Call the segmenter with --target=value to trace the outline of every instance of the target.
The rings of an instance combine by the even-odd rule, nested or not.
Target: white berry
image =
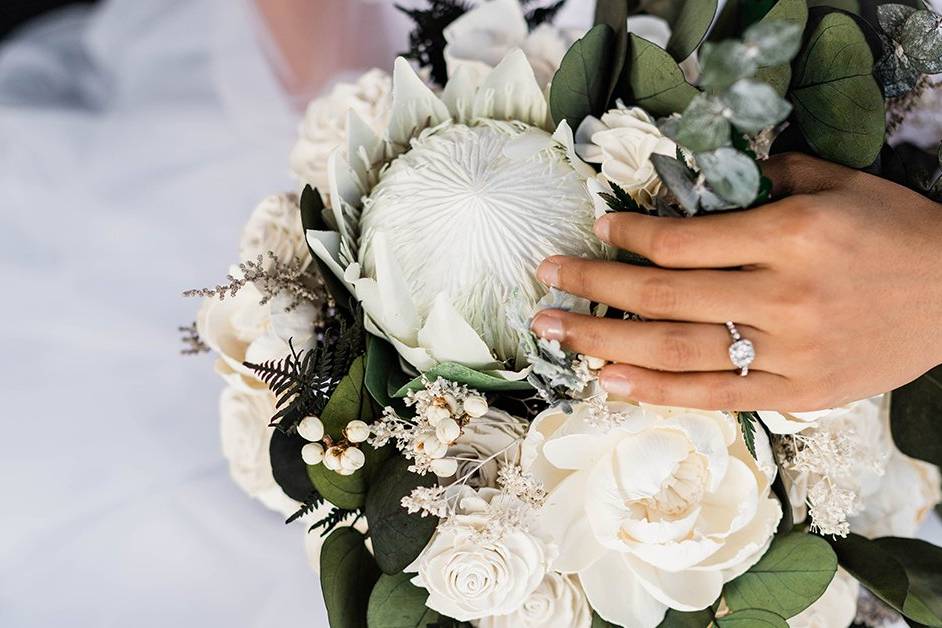
[[[319,464],[324,460],[325,452],[323,445],[320,443],[308,443],[302,448],[301,453],[303,461],[308,465],[315,465]]]
[[[461,435],[461,428],[455,420],[451,418],[448,418],[441,421],[436,428],[436,438],[443,443],[452,443]]]
[[[443,420],[450,417],[451,414],[447,408],[441,406],[433,405],[426,410],[425,414],[426,418],[431,426],[434,427]]]
[[[360,420],[354,420],[347,424],[344,433],[348,441],[352,443],[361,443],[366,441],[370,435],[370,428],[368,424]]]
[[[318,442],[324,437],[324,427],[322,422],[317,416],[308,416],[299,423],[297,429],[299,435],[306,440],[312,442]]]
[[[415,447],[429,457],[435,459],[445,457],[448,448],[447,445],[440,440],[432,433],[421,438]]]
[[[489,411],[489,407],[487,401],[483,396],[478,395],[474,395],[467,398],[463,402],[463,408],[465,413],[472,418],[479,418],[485,415]]]
[[[599,358],[591,356],[584,356],[584,359],[589,369],[595,371],[601,370],[607,363],[604,359]]]
[[[333,446],[327,450],[323,460],[323,464],[327,469],[335,471],[339,470],[341,467],[341,457],[343,452],[338,446]]]
[[[365,454],[359,449],[354,447],[350,447],[345,450],[341,456],[341,468],[345,470],[355,471],[363,467],[365,463]]]
[[[437,476],[441,478],[446,478],[454,476],[457,471],[458,465],[457,461],[453,459],[443,459],[435,459],[431,464],[431,471]]]

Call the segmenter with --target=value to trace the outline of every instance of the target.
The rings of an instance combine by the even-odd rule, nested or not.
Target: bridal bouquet
[[[408,13],[416,22],[409,59],[396,59],[392,76],[377,69],[310,104],[291,162],[304,191],[268,198],[249,220],[227,284],[188,293],[205,297],[196,325],[185,330],[191,352],[212,348],[228,388],[222,397],[223,445],[236,481],[251,494],[305,524],[332,628],[405,626],[703,628],[883,626],[904,618],[909,625],[942,626],[942,549],[912,538],[940,497],[941,394],[937,372],[895,393],[820,412],[748,411],[711,412],[609,399],[597,383],[603,361],[531,335],[528,321],[544,307],[615,317],[634,315],[544,288],[533,275],[542,258],[558,254],[651,263],[596,240],[592,224],[607,212],[638,212],[693,219],[705,212],[744,210],[768,201],[771,187],[758,165],[771,153],[797,149],[895,180],[936,198],[938,155],[886,141],[933,86],[931,75],[942,71],[942,18],[919,5],[757,0],[730,1],[716,20],[717,1],[600,0],[594,29],[576,34],[552,25],[563,2],[547,5],[524,0],[489,0],[471,8],[456,0],[435,0]]]

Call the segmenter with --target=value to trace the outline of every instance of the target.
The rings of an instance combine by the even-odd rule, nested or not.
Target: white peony
[[[206,298],[197,314],[197,328],[200,338],[218,355],[214,369],[231,386],[243,392],[265,393],[268,389],[243,362],[257,363],[281,359],[291,351],[287,341],[291,340],[298,351],[313,346],[315,339],[314,321],[318,318],[313,305],[304,303],[288,311],[290,300],[287,296],[279,295],[264,305],[259,304],[263,296],[253,284],[247,284],[234,296],[228,296],[224,299]],[[239,272],[236,267],[229,272]]]
[[[387,124],[391,99],[391,77],[384,71],[375,69],[366,73],[355,83],[339,83],[325,96],[312,101],[309,105],[299,131],[299,138],[290,155],[291,170],[302,185],[308,184],[326,194],[329,188],[328,175],[328,160],[331,153],[339,147],[346,147],[349,112],[354,112],[358,119],[377,132],[381,131]]]
[[[842,569],[838,569],[837,573],[824,594],[807,609],[801,613],[787,620],[789,628],[847,628],[853,624],[856,616],[858,596],[860,591],[859,582]]]
[[[609,403],[608,409],[622,417],[610,431],[594,425],[589,404],[577,404],[571,415],[553,408],[536,417],[525,443],[523,465],[550,491],[540,519],[560,545],[560,555],[553,570],[577,574],[593,608],[607,621],[632,628],[652,628],[661,622],[668,607],[688,612],[705,608],[718,600],[724,584],[748,570],[766,552],[782,515],[781,506],[769,491],[774,477],[770,446],[760,430],[755,445],[762,464],[757,464],[745,447],[736,420],[727,413]]]
[[[294,194],[281,194],[268,197],[257,206],[243,230],[240,243],[240,259],[244,261],[255,261],[260,254],[267,265],[269,252],[273,253],[280,262],[288,264],[298,259],[306,263],[310,261],[310,253],[305,239],[298,206],[298,197]]]
[[[483,79],[507,54],[518,48],[524,52],[533,69],[539,85],[546,86],[550,83],[568,49],[579,35],[564,32],[549,24],[542,24],[530,32],[522,6],[518,0],[493,0],[480,4],[457,19],[444,30],[447,45],[444,51],[450,77],[463,68],[472,75]]]
[[[500,466],[508,464],[518,464],[520,455],[520,445],[525,437],[527,426],[525,422],[499,410],[491,410],[483,416],[472,420],[462,428],[462,434],[448,450],[447,457],[457,459],[458,469],[454,477],[474,488],[496,487]]]
[[[648,114],[638,107],[627,108],[619,102],[618,107],[604,114],[600,120],[592,116],[585,118],[576,134],[577,149],[579,156],[587,162],[601,164],[602,179],[619,185],[641,206],[650,209],[655,207],[654,199],[660,191],[662,184],[650,158],[654,153],[674,157],[677,149],[675,143],[663,135]]]
[[[477,622],[473,622],[477,628],[590,628],[592,621],[592,615],[584,593],[577,579],[572,576],[550,573],[517,611],[506,615],[488,617]]]
[[[551,542],[535,533],[519,527],[505,527],[498,536],[493,534],[493,508],[514,507],[500,502],[514,499],[488,487],[477,491],[463,485],[457,498],[456,514],[449,518],[448,524],[440,526],[427,546],[416,560],[403,571],[409,573],[418,572],[412,583],[430,591],[426,606],[458,621],[470,621],[494,615],[504,615],[517,611],[541,584],[555,555],[555,548]]]
[[[595,215],[584,181],[595,173],[576,156],[570,128],[564,123],[551,136],[546,99],[524,54],[512,51],[479,85],[467,72],[458,71],[439,98],[419,78],[403,58],[396,61],[390,125],[382,139],[365,124],[351,117],[348,160],[341,151],[332,154],[329,165],[333,231],[308,231],[308,243],[363,304],[368,331],[387,338],[405,360],[422,372],[442,362],[455,362],[505,378],[523,378],[525,362],[519,354],[519,337],[506,320],[505,309],[514,296],[534,305],[547,291],[533,276],[539,263],[550,254],[603,257],[609,251],[592,233]]]
[[[268,424],[275,413],[275,398],[271,393],[251,394],[229,387],[223,391],[220,401],[220,427],[222,451],[229,464],[230,474],[236,484],[251,497],[256,498],[268,507],[288,517],[298,509],[299,504],[284,493],[273,478],[269,452],[269,447],[273,430]]]

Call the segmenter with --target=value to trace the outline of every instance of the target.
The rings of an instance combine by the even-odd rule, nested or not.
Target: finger
[[[612,365],[604,368],[600,376],[601,385],[611,396],[659,405],[676,406],[706,410],[748,411],[758,408],[791,407],[795,405],[795,390],[790,381],[782,376],[759,371],[749,373],[748,377],[742,377],[736,371],[695,373],[674,373],[651,370],[629,365]]]
[[[568,349],[577,353],[650,369],[679,372],[721,371],[732,369],[729,348],[732,342],[728,331],[724,325],[712,324],[646,322],[599,318],[556,310],[543,310],[535,317],[532,326],[536,334],[550,340],[557,340]],[[773,369],[770,359],[772,353],[766,350],[769,338],[758,330],[742,327],[738,330],[756,346],[757,357],[753,367],[760,370]]]
[[[733,320],[738,323],[750,323],[756,326],[754,321],[761,318],[762,299],[755,296],[762,293],[766,283],[759,274],[763,271],[671,270],[635,266],[623,263],[562,256],[554,256],[544,261],[538,269],[538,277],[542,282],[571,294],[576,295],[651,319],[717,323]]]
[[[763,175],[769,178],[773,183],[772,194],[773,198],[778,198],[800,194],[813,194],[833,187],[835,183],[840,180],[840,172],[841,166],[800,153],[786,153],[773,156],[760,164]]]
[[[615,247],[644,256],[659,266],[669,268],[728,268],[760,264],[769,259],[768,243],[776,238],[769,221],[761,219],[762,208],[745,212],[715,214],[693,218],[665,218],[632,213],[611,213],[601,217],[596,223],[595,232],[598,238]]]

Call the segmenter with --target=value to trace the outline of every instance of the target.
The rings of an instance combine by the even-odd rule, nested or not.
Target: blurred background
[[[304,554],[303,527],[285,527],[282,518],[246,497],[231,481],[219,444],[218,396],[224,385],[212,371],[210,357],[181,358],[177,326],[191,323],[198,303],[179,297],[183,289],[215,284],[237,258],[240,230],[255,204],[270,193],[296,190],[287,161],[306,102],[337,80],[375,66],[390,70],[395,54],[407,48],[408,21],[387,1],[339,0],[1,0],[0,5],[0,283],[4,296],[0,314],[0,418],[0,627],[113,627],[327,625],[317,580]],[[574,26],[587,23],[593,6],[589,0],[573,0],[560,20]],[[942,541],[937,521],[927,533]]]

